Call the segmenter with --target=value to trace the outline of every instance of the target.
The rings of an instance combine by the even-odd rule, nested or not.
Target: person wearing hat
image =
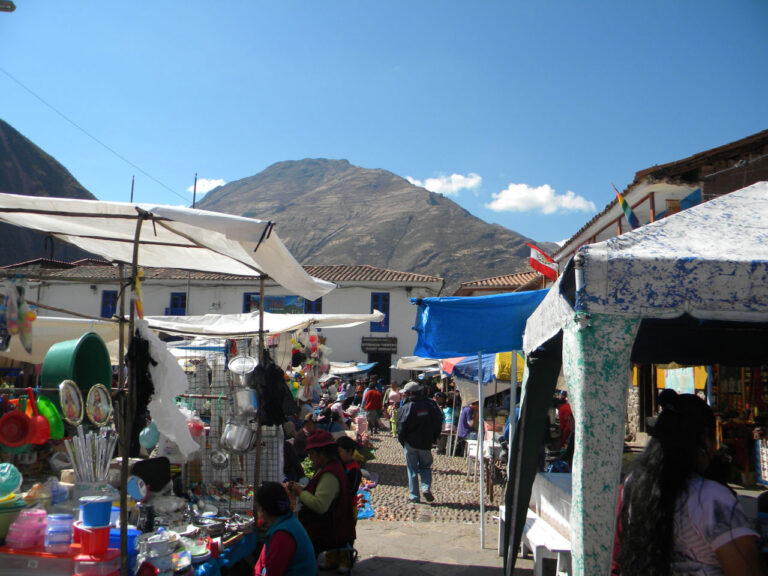
[[[298,458],[302,461],[306,456],[306,445],[308,437],[315,429],[314,413],[309,413],[304,416],[302,428],[295,433],[293,440],[293,446]]]
[[[409,484],[409,500],[413,503],[420,503],[420,490],[427,502],[435,501],[431,490],[432,478],[431,468],[433,460],[431,449],[434,442],[439,438],[442,428],[443,417],[442,413],[434,401],[424,396],[422,387],[411,380],[404,388],[403,392],[407,399],[399,411],[397,426],[398,440],[404,448]]]
[[[314,469],[315,473],[306,488],[302,488],[299,484],[291,482],[287,484],[287,489],[298,498],[302,505],[298,517],[310,537],[316,554],[326,551],[326,567],[338,568],[342,571],[349,568],[349,557],[336,551],[352,546],[356,536],[353,520],[353,502],[345,470],[339,458],[336,441],[330,433],[324,430],[317,430],[308,436],[306,448]]]
[[[256,496],[258,515],[266,530],[266,541],[262,549],[254,571],[256,575],[266,574],[273,575],[295,575],[316,574],[316,561],[311,541],[305,529],[293,514],[290,499],[283,485],[276,482],[265,482],[257,489]]]

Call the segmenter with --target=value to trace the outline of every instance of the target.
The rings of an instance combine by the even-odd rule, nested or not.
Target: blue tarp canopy
[[[454,365],[452,374],[456,377],[471,381],[477,381],[478,371],[478,362],[477,355],[473,357],[467,357]],[[482,380],[483,384],[487,384],[494,379],[494,372],[495,354],[484,354],[482,357]]]
[[[480,352],[488,354],[522,349],[522,336],[527,319],[547,294],[547,289],[476,297],[441,297],[410,300],[418,306],[414,329],[419,333],[414,355],[429,358],[445,358],[476,355]]]

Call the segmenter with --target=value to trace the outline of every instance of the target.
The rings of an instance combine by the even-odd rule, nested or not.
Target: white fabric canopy
[[[693,350],[707,350],[710,357],[728,352],[735,344],[758,365],[766,357],[756,337],[741,339],[735,325],[749,324],[745,331],[763,335],[768,318],[768,189],[768,183],[762,182],[717,198],[606,241],[581,247],[526,324],[523,345],[526,355],[532,356],[525,384],[525,403],[530,395],[540,407],[552,400],[543,396],[555,390],[555,369],[562,363],[575,420],[576,445],[573,462],[573,497],[570,515],[573,575],[609,574],[618,487],[621,466],[627,389],[631,387],[631,357],[644,357],[649,364],[660,358],[693,353],[685,345],[694,342]],[[531,487],[524,478],[532,473],[522,468],[513,471],[507,501],[515,530],[524,523],[526,511],[520,506],[511,510],[511,501],[527,502]],[[522,409],[533,424],[525,429],[512,461],[526,462],[536,458],[537,442],[526,445],[526,435],[534,439],[539,432],[533,409]],[[693,319],[680,342],[661,338],[680,325],[681,317]],[[644,342],[639,338],[643,326],[648,326]],[[718,332],[717,322],[728,325]]]
[[[118,326],[117,322],[38,316],[33,325],[33,344],[31,353],[27,353],[22,346],[18,337],[12,337],[9,349],[0,353],[0,357],[41,365],[49,348],[56,343],[78,338],[87,332],[96,332],[105,342],[116,364],[117,357]],[[243,314],[210,314],[202,316],[149,316],[144,319],[150,329],[169,333],[221,337],[256,334],[259,330],[259,312]],[[264,332],[271,334],[291,332],[313,326],[325,328],[349,327],[368,322],[380,322],[385,315],[378,310],[370,314],[284,314],[264,313]]]
[[[182,207],[0,194],[0,221],[52,234],[57,238],[100,256],[111,262],[132,263],[137,226],[142,217],[139,239],[138,266],[173,268],[247,276],[266,275],[295,294],[313,301],[331,291],[336,285],[308,275],[287,249],[277,235],[271,222]]]
[[[219,314],[209,314],[201,316],[151,316],[145,317],[150,327],[159,331],[180,334],[190,334],[204,336],[232,336],[244,334],[256,334],[259,330],[259,312],[223,315]],[[385,316],[380,310],[369,314],[284,314],[264,313],[264,332],[270,334],[291,332],[313,326],[323,328],[349,327],[368,322],[381,322]]]
[[[439,360],[423,358],[419,356],[405,356],[398,359],[396,365],[396,369],[401,370],[425,371],[432,370],[439,370],[441,365]]]
[[[582,247],[579,252],[584,257],[582,303],[589,312],[640,318],[674,318],[686,313],[698,319],[763,322],[768,318],[768,182],[762,182],[712,200],[606,241]],[[558,333],[574,312],[573,304],[562,294],[564,284],[579,282],[572,262],[528,320],[524,336],[524,351],[528,353]]]

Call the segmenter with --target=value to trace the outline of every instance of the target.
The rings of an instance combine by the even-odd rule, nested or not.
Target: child
[[[354,497],[357,493],[362,479],[362,473],[360,465],[354,456],[357,449],[357,443],[348,436],[341,436],[337,441],[339,457],[344,467],[348,477],[350,490]]]

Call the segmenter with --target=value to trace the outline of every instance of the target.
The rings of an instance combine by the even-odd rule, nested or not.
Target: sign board
[[[397,337],[362,337],[361,344],[362,351],[366,353],[397,353]]]

